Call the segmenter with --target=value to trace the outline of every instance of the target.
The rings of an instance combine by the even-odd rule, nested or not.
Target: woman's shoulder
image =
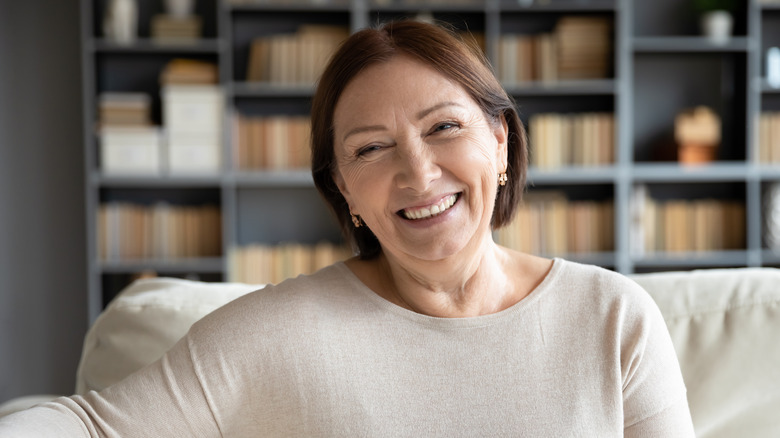
[[[339,262],[308,275],[300,275],[275,284],[268,285],[263,288],[240,297],[216,310],[198,322],[202,326],[208,326],[209,330],[227,325],[240,328],[271,326],[296,322],[304,322],[312,318],[336,312],[347,307],[349,303],[354,303],[359,295],[358,286],[343,262]]]
[[[576,262],[558,258],[555,262],[550,274],[557,290],[563,294],[567,299],[581,299],[591,303],[600,305],[619,304],[625,307],[645,309],[657,307],[647,292],[634,281],[623,274],[598,266]]]

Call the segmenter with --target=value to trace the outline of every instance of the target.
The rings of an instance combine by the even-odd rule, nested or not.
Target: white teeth
[[[429,208],[423,208],[415,210],[404,210],[403,213],[407,219],[422,219],[434,216],[442,213],[452,207],[457,199],[457,195],[453,194],[445,198],[438,204],[434,205]]]

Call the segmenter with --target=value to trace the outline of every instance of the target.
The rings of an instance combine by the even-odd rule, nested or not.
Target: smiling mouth
[[[442,199],[439,203],[432,206],[415,209],[406,209],[399,211],[399,215],[406,219],[413,220],[418,220],[425,219],[439,215],[451,208],[456,202],[460,194],[459,193],[450,195]]]

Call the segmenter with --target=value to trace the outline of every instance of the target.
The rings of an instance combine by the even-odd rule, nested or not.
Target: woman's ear
[[[347,202],[350,207],[350,211],[355,214],[359,214],[351,210],[352,207],[351,196],[347,187],[345,183],[344,179],[339,170],[336,169],[332,171],[331,175],[336,185],[340,192]]]
[[[501,114],[498,119],[493,131],[497,144],[496,156],[497,160],[498,168],[501,172],[506,172],[508,167],[508,135],[509,137],[508,125],[504,114]]]

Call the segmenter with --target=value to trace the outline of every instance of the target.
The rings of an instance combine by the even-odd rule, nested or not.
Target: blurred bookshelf
[[[274,278],[249,277],[247,263],[276,264],[275,275],[293,275],[277,265],[282,259],[299,266],[319,266],[305,261],[318,248],[343,248],[337,223],[317,194],[305,162],[306,125],[315,78],[324,60],[290,53],[328,53],[345,35],[378,22],[413,17],[447,22],[484,50],[506,89],[514,99],[531,138],[528,197],[514,230],[522,230],[533,215],[536,236],[566,235],[570,243],[528,247],[529,238],[496,233],[497,240],[547,256],[561,256],[626,273],[733,266],[780,266],[780,256],[767,237],[765,200],[780,177],[780,153],[770,152],[780,144],[780,126],[773,128],[780,108],[780,92],[767,78],[766,50],[780,45],[780,4],[754,1],[737,2],[732,38],[717,44],[700,35],[697,16],[687,1],[633,2],[629,0],[444,0],[198,0],[189,23],[168,22],[160,0],[138,0],[138,24],[130,42],[104,32],[105,1],[81,0],[82,36],[90,316],[93,320],[115,294],[137,275],[147,272],[213,281],[278,281]],[[219,222],[207,232],[219,237],[215,253],[162,257],[151,255],[106,258],[101,251],[108,235],[100,235],[100,209],[125,203],[149,210],[160,204],[184,208],[210,206],[218,210]],[[637,244],[650,219],[641,220],[638,206],[671,204],[696,208],[699,204],[736,205],[736,234],[724,248],[672,244],[651,248]],[[675,148],[675,117],[682,111],[702,105],[711,108],[721,121],[722,140],[712,161],[692,165],[679,162]],[[537,219],[545,214],[540,199],[557,203],[550,221],[567,230],[556,232]],[[129,134],[111,123],[138,125]],[[649,205],[637,199],[640,192],[649,197]],[[124,225],[139,231],[145,222]],[[579,222],[590,223],[593,228],[574,226]],[[335,249],[324,253],[345,257]]]

